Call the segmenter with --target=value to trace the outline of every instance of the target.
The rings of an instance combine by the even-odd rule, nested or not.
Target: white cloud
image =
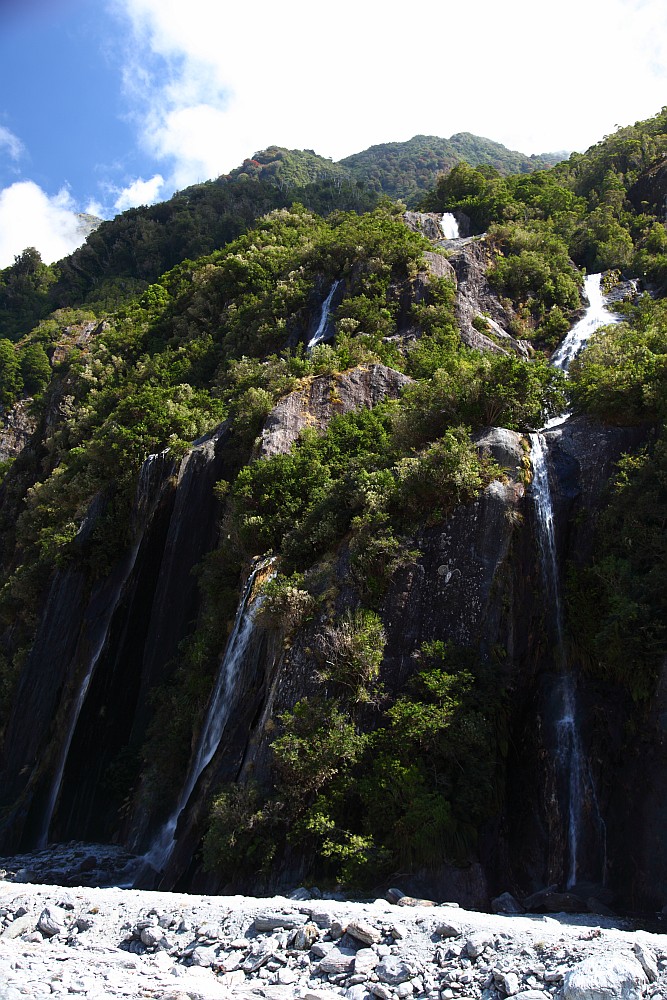
[[[117,211],[121,212],[127,209],[134,207],[153,204],[157,200],[164,185],[164,179],[161,174],[157,174],[148,180],[138,178],[125,188],[120,191],[114,205]]]
[[[105,210],[103,205],[98,200],[91,198],[86,205],[84,209],[84,213],[101,218],[105,218]]]
[[[417,133],[446,135],[465,130],[488,136],[527,152],[586,147],[620,125],[659,111],[667,91],[667,6],[660,0],[563,0],[557,5],[536,5],[533,0],[480,0],[473,6],[425,0],[411,16],[392,16],[375,4],[340,0],[334,8],[313,4],[311,0],[257,0],[252,4],[198,0],[114,0],[132,24],[125,81],[147,149],[173,171],[164,183],[175,188],[227,171],[269,143],[312,149],[337,159],[375,143],[408,138]],[[160,72],[151,71],[151,57],[162,59]]]
[[[12,160],[18,160],[24,152],[24,146],[20,139],[5,126],[0,125],[0,150],[6,150]]]
[[[20,181],[0,191],[0,267],[6,267],[14,262],[14,257],[30,246],[37,247],[45,263],[51,263],[69,254],[85,240],[79,228],[79,222],[73,201],[67,189],[63,188],[54,196],[47,195],[38,185],[31,181]]]

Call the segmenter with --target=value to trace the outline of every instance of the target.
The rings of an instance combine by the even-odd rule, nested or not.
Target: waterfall
[[[217,750],[234,704],[238,678],[254,628],[254,616],[262,601],[262,597],[252,600],[255,582],[259,574],[265,571],[273,562],[273,558],[265,558],[257,561],[248,578],[238,606],[232,631],[230,635],[220,664],[195,753],[190,763],[176,808],[161,829],[143,859],[148,865],[161,872],[169,859],[174,845],[174,838],[180,814],[187,805],[199,778],[212,759]]]
[[[565,337],[563,341],[551,357],[551,364],[563,371],[567,371],[572,361],[585,345],[594,332],[602,326],[619,322],[617,315],[608,312],[602,290],[602,275],[598,273],[585,276],[585,293],[589,301],[589,305],[584,315],[572,328]]]
[[[145,530],[159,500],[160,488],[167,465],[172,465],[166,451],[159,454],[149,455],[142,465],[138,479],[133,510],[135,536],[131,549],[110,581],[100,586],[96,602],[91,598],[90,606],[94,606],[98,602],[101,609],[98,615],[91,614],[92,624],[84,674],[67,721],[67,732],[59,752],[50,788],[46,806],[41,818],[41,827],[37,842],[40,849],[47,845],[49,831],[58,800],[69,753],[76,728],[94,673],[107,641],[110,625],[123,595],[126,584],[134,568]],[[90,514],[83,519],[79,532],[83,536],[88,530]]]
[[[460,238],[458,222],[453,214],[446,212],[442,216],[440,223],[445,239],[456,239]]]
[[[567,851],[565,878],[566,888],[573,888],[579,876],[580,856],[584,837],[595,846],[597,854],[601,856],[602,878],[604,883],[606,870],[606,828],[600,812],[594,783],[588,759],[582,747],[578,720],[575,680],[568,666],[564,642],[562,609],[552,496],[549,481],[547,443],[542,433],[530,434],[533,476],[531,490],[535,507],[540,555],[540,563],[546,600],[551,602],[555,634],[556,664],[559,673],[555,697],[555,760],[561,788],[561,806],[566,814],[564,829]],[[573,326],[551,358],[551,363],[566,374],[573,360],[598,328],[618,322],[618,318],[607,310],[602,290],[602,274],[592,274],[585,277],[585,292],[590,303],[582,318]],[[562,423],[571,415],[567,412],[549,421],[547,428]]]
[[[531,489],[534,501],[538,528],[538,539],[541,557],[540,562],[546,596],[552,601],[554,612],[553,619],[555,624],[558,655],[563,658],[563,634],[562,615],[555,534],[554,513],[548,473],[546,441],[542,433],[531,433],[530,438],[531,449],[532,479]]]
[[[333,283],[329,292],[322,305],[320,320],[317,329],[308,343],[307,347],[308,351],[312,349],[325,339],[326,329],[329,316],[332,299],[341,282],[340,278]]]
[[[567,671],[563,638],[563,625],[552,497],[549,482],[546,441],[541,433],[532,433],[530,437],[533,477],[531,485],[537,520],[541,571],[546,598],[552,602],[555,632],[557,664],[560,672],[557,701],[556,738],[556,758],[558,769],[567,789],[567,851],[568,861],[566,888],[572,887],[576,882],[582,797],[585,785],[584,779],[585,761],[581,748],[575,712],[575,698],[571,674]]]

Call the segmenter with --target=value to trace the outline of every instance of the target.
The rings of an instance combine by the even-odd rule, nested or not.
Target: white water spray
[[[446,239],[460,239],[459,225],[455,217],[452,213],[444,213],[440,221],[440,225],[445,238]]]
[[[218,672],[195,753],[190,764],[177,806],[158,834],[143,860],[157,871],[161,871],[167,864],[175,843],[174,838],[180,814],[187,805],[199,778],[216,753],[235,701],[238,677],[254,628],[254,616],[262,602],[262,596],[252,601],[255,582],[258,576],[272,564],[274,558],[266,558],[258,561],[249,576],[238,606],[234,623]]]
[[[602,290],[602,274],[592,274],[585,277],[585,292],[589,301],[589,305],[583,317],[573,326],[551,358],[551,364],[563,371],[567,371],[571,363],[593,334],[602,326],[619,322],[618,316],[610,312],[607,308]]]
[[[306,348],[310,350],[319,344],[325,337],[332,299],[341,282],[340,278],[333,283],[327,296],[322,305],[320,320],[317,329],[311,338]]]

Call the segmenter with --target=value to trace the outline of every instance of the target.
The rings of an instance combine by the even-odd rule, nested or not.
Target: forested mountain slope
[[[403,200],[410,208],[433,188],[439,174],[448,172],[460,161],[472,166],[489,165],[503,174],[526,173],[550,167],[562,158],[557,155],[528,156],[508,149],[499,143],[465,132],[456,134],[447,139],[431,136],[416,136],[405,142],[388,143],[377,145],[340,161],[360,182],[393,198]]]
[[[663,821],[667,764],[661,733],[667,570],[664,418],[667,386],[667,308],[663,297],[667,241],[657,185],[664,153],[664,113],[550,170],[501,176],[493,167],[457,165],[428,194],[426,209],[452,212],[478,236],[446,242],[432,219],[385,201],[365,212],[364,192],[317,159],[266,154],[273,182],[244,170],[126,218],[124,236],[108,243],[112,222],[54,270],[27,252],[5,278],[3,326],[16,340],[0,340],[0,388],[5,409],[30,392],[34,434],[8,463],[0,490],[0,719],[2,734],[0,837],[6,851],[69,838],[117,840],[146,856],[146,871],[165,886],[270,888],[306,879],[370,888],[401,872],[413,888],[482,905],[501,887],[525,894],[556,882],[580,901],[612,894],[622,908],[655,908],[667,894],[667,855],[652,848]],[[582,268],[604,270],[603,288],[619,300],[620,321],[595,332],[566,377],[548,357],[584,309]],[[199,254],[193,204],[211,189],[220,202],[207,216],[219,248]],[[548,588],[538,480],[549,487],[554,527]],[[565,688],[578,723],[566,755],[558,743]],[[580,811],[573,820],[570,775],[577,762],[588,774]],[[58,308],[30,326],[31,295],[43,306],[58,292]],[[567,409],[573,416],[539,437],[538,428]],[[637,780],[647,755],[652,758],[651,782]],[[313,196],[310,207],[290,202],[296,190]],[[570,832],[574,821],[582,830],[576,852]]]
[[[448,141],[419,136],[407,143],[373,148],[339,165],[310,151],[289,150],[275,146],[259,152],[225,176],[187,188],[160,205],[129,210],[98,227],[82,247],[53,267],[47,269],[33,254],[23,254],[15,264],[0,273],[0,335],[15,340],[57,307],[87,306],[108,311],[137,294],[167,270],[186,259],[195,259],[222,247],[245,231],[267,211],[299,203],[324,216],[335,210],[371,210],[383,193],[410,203],[432,188],[438,173],[465,159],[472,163],[489,163],[505,170],[530,170],[546,164],[539,158],[529,158],[510,152],[500,145],[465,133]]]

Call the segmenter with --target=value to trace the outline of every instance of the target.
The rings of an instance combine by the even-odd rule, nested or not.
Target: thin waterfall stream
[[[331,303],[334,295],[341,283],[341,279],[337,279],[332,285],[329,292],[322,305],[321,313],[318,327],[308,343],[307,349],[311,350],[325,339],[328,320],[330,313]]]
[[[46,807],[41,818],[41,829],[37,839],[38,846],[45,847],[60,794],[69,753],[76,729],[94,673],[107,642],[110,624],[122,598],[126,584],[135,566],[145,531],[160,495],[157,484],[164,471],[165,465],[169,460],[167,452],[147,456],[140,470],[135,497],[135,539],[117,578],[112,592],[106,596],[104,609],[92,636],[92,648],[88,656],[86,669],[78,689],[67,723],[67,735],[61,746],[49,791]],[[85,531],[86,523],[85,519],[79,531]]]
[[[143,859],[149,865],[157,871],[161,871],[167,863],[175,844],[175,835],[180,815],[187,805],[201,775],[216,753],[235,702],[235,696],[239,674],[255,628],[254,617],[262,602],[262,596],[254,597],[255,584],[259,575],[266,572],[274,561],[273,557],[259,559],[248,576],[237,610],[233,627],[220,663],[196,749],[191,761],[176,807],[157,835]]]
[[[590,765],[582,746],[578,717],[575,679],[568,663],[564,641],[563,617],[553,501],[549,478],[548,450],[546,438],[542,432],[530,433],[531,459],[533,474],[531,489],[536,515],[541,572],[546,601],[551,605],[555,645],[555,659],[558,676],[555,700],[557,716],[555,720],[556,764],[560,780],[566,851],[564,866],[564,878],[566,889],[575,886],[580,875],[582,843],[585,832],[598,846],[602,855],[600,867],[603,883],[606,869],[606,831],[599,807]],[[618,322],[618,318],[607,311],[601,286],[602,276],[594,273],[585,278],[585,291],[590,303],[583,317],[573,326],[551,358],[551,363],[565,372],[593,333],[603,325]],[[563,422],[571,415],[566,413],[548,422],[547,429]]]

